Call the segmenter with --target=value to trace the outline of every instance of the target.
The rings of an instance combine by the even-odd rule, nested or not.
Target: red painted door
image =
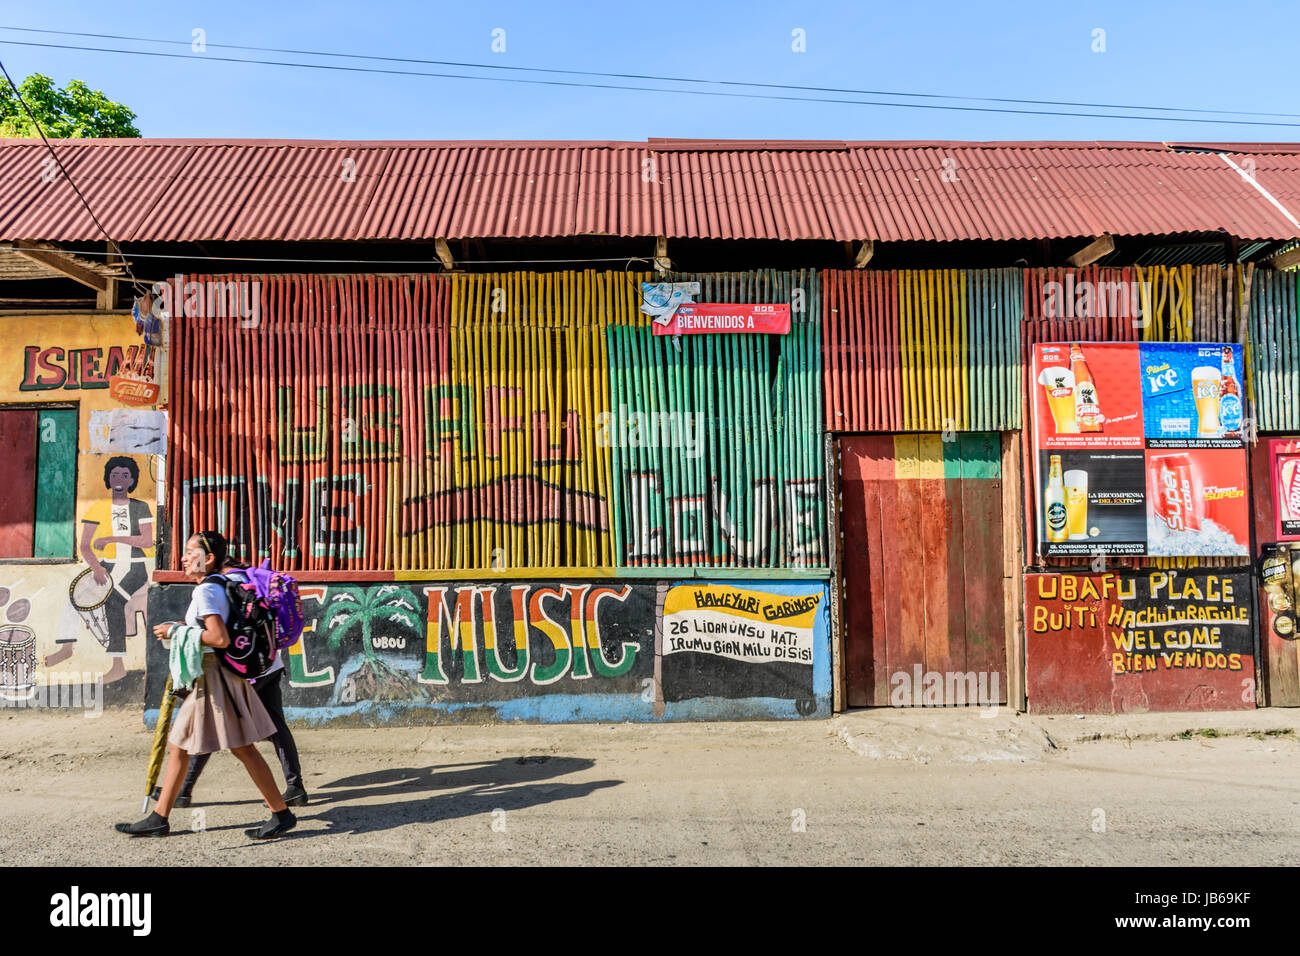
[[[0,557],[31,557],[33,553],[33,540],[36,482],[36,432],[37,412],[33,409],[0,409]]]
[[[998,702],[1006,701],[1005,631],[1000,437],[995,433],[962,433],[946,443],[938,434],[848,436],[841,439],[841,525],[844,537],[845,673],[848,706]],[[937,681],[942,692],[938,698],[926,691]]]

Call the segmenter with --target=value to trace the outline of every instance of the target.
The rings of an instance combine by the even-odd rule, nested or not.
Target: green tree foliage
[[[136,114],[121,104],[111,101],[101,92],[92,90],[80,80],[71,80],[65,88],[59,89],[51,78],[35,72],[19,83],[18,90],[49,138],[140,137],[140,132],[133,124]],[[0,75],[0,138],[37,138],[39,134],[8,82]]]

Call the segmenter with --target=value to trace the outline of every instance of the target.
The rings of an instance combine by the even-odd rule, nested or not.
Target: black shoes
[[[135,823],[115,823],[115,831],[132,836],[164,837],[169,835],[170,831],[169,820],[152,811],[149,816],[142,820]]]
[[[282,811],[275,812],[272,818],[259,827],[244,830],[247,836],[254,839],[266,839],[279,836],[296,826],[296,818],[288,808]]]
[[[303,806],[307,805],[308,801],[307,793],[303,787],[299,786],[287,788],[282,797],[288,806]]]

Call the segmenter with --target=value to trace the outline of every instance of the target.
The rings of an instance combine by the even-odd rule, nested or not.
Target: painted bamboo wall
[[[458,497],[450,446],[461,440],[461,397],[450,389],[449,284],[431,277],[225,276],[219,281],[242,283],[257,306],[256,315],[188,316],[171,321],[168,495],[171,565],[176,568],[184,539],[196,530],[220,530],[234,543],[234,552],[246,561],[270,556],[284,568],[318,570],[415,567],[466,551],[460,540],[465,501]]]
[[[435,556],[434,568],[598,567],[613,564],[607,504],[611,485],[609,453],[598,441],[598,425],[609,406],[608,362],[603,335],[604,324],[637,308],[622,274],[589,272],[519,273],[459,276],[452,279],[450,388],[470,405],[462,415],[470,436],[451,457],[456,487],[469,490],[453,551]]]
[[[1019,269],[975,270],[827,271],[823,273],[824,342],[823,361],[826,383],[826,421],[832,431],[987,431],[1020,428],[1021,393],[1018,379],[1023,286]]]
[[[607,569],[620,565],[770,567],[823,565],[825,512],[821,453],[820,287],[816,273],[760,272],[683,277],[702,282],[700,301],[793,303],[791,334],[654,337],[639,304],[641,274],[587,271],[452,276],[224,276],[254,294],[257,315],[188,316],[172,322],[171,375],[177,384],[170,411],[169,508],[172,567],[185,538],[195,530],[220,529],[245,561],[269,557],[286,569],[324,571]]]
[[[783,336],[741,334],[653,336],[649,317],[635,310],[619,312],[607,331],[613,425],[609,433],[616,494],[612,511],[619,563],[638,566],[696,565],[733,567],[814,566],[824,565],[825,518],[821,407],[821,297],[819,276],[813,271],[782,272],[765,270],[755,272],[667,276],[670,282],[700,282],[699,302],[791,303],[791,332]],[[639,441],[625,424],[638,422]],[[644,441],[646,422],[653,440]]]
[[[1300,430],[1300,329],[1297,324],[1297,285],[1300,275],[1295,272],[1274,272],[1259,269],[1251,282],[1249,320],[1251,340],[1247,366],[1255,400],[1255,410],[1260,432]]]

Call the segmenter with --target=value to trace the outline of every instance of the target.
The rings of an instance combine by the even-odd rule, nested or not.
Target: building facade
[[[1300,703],[1290,540],[1300,540],[1300,396],[1295,275],[1286,248],[1300,230],[1278,213],[1300,171],[1293,149],[1257,153],[1269,203],[1220,159],[1238,151],[1117,145],[82,144],[70,169],[123,244],[135,290],[113,256],[97,258],[75,205],[53,190],[39,213],[11,194],[0,254],[47,270],[35,297],[2,303],[0,431],[12,495],[0,531],[1,694],[13,704],[47,698],[52,685],[98,686],[105,702],[157,708],[166,660],[145,622],[179,619],[191,588],[177,570],[189,534],[225,533],[237,558],[271,562],[300,581],[304,638],[290,650],[286,693],[290,716],[319,723],[819,718],[854,706],[1005,705],[1037,712],[1200,710]],[[1128,170],[1136,196],[1124,203],[1060,169],[1085,159],[1120,169],[1139,152],[1152,173],[1204,199],[1179,206]],[[1062,176],[1068,201],[1040,194],[1018,222],[992,198],[1007,183]],[[208,150],[246,162],[245,197],[215,194]],[[1182,435],[1214,359],[1215,424]],[[530,189],[564,180],[562,158],[580,156],[569,192],[548,200]],[[69,282],[96,290],[95,308],[57,310]],[[145,158],[126,186],[105,171],[129,148]],[[32,163],[36,146],[0,147],[0,165]],[[902,161],[927,164],[910,186],[887,187]],[[285,259],[291,267],[236,273],[223,265]],[[360,176],[334,182],[332,162],[352,155]],[[507,248],[548,260],[505,271]],[[605,183],[603,219],[582,197]],[[648,159],[662,176],[647,186],[633,160]],[[1230,212],[1206,198],[1240,188]]]

